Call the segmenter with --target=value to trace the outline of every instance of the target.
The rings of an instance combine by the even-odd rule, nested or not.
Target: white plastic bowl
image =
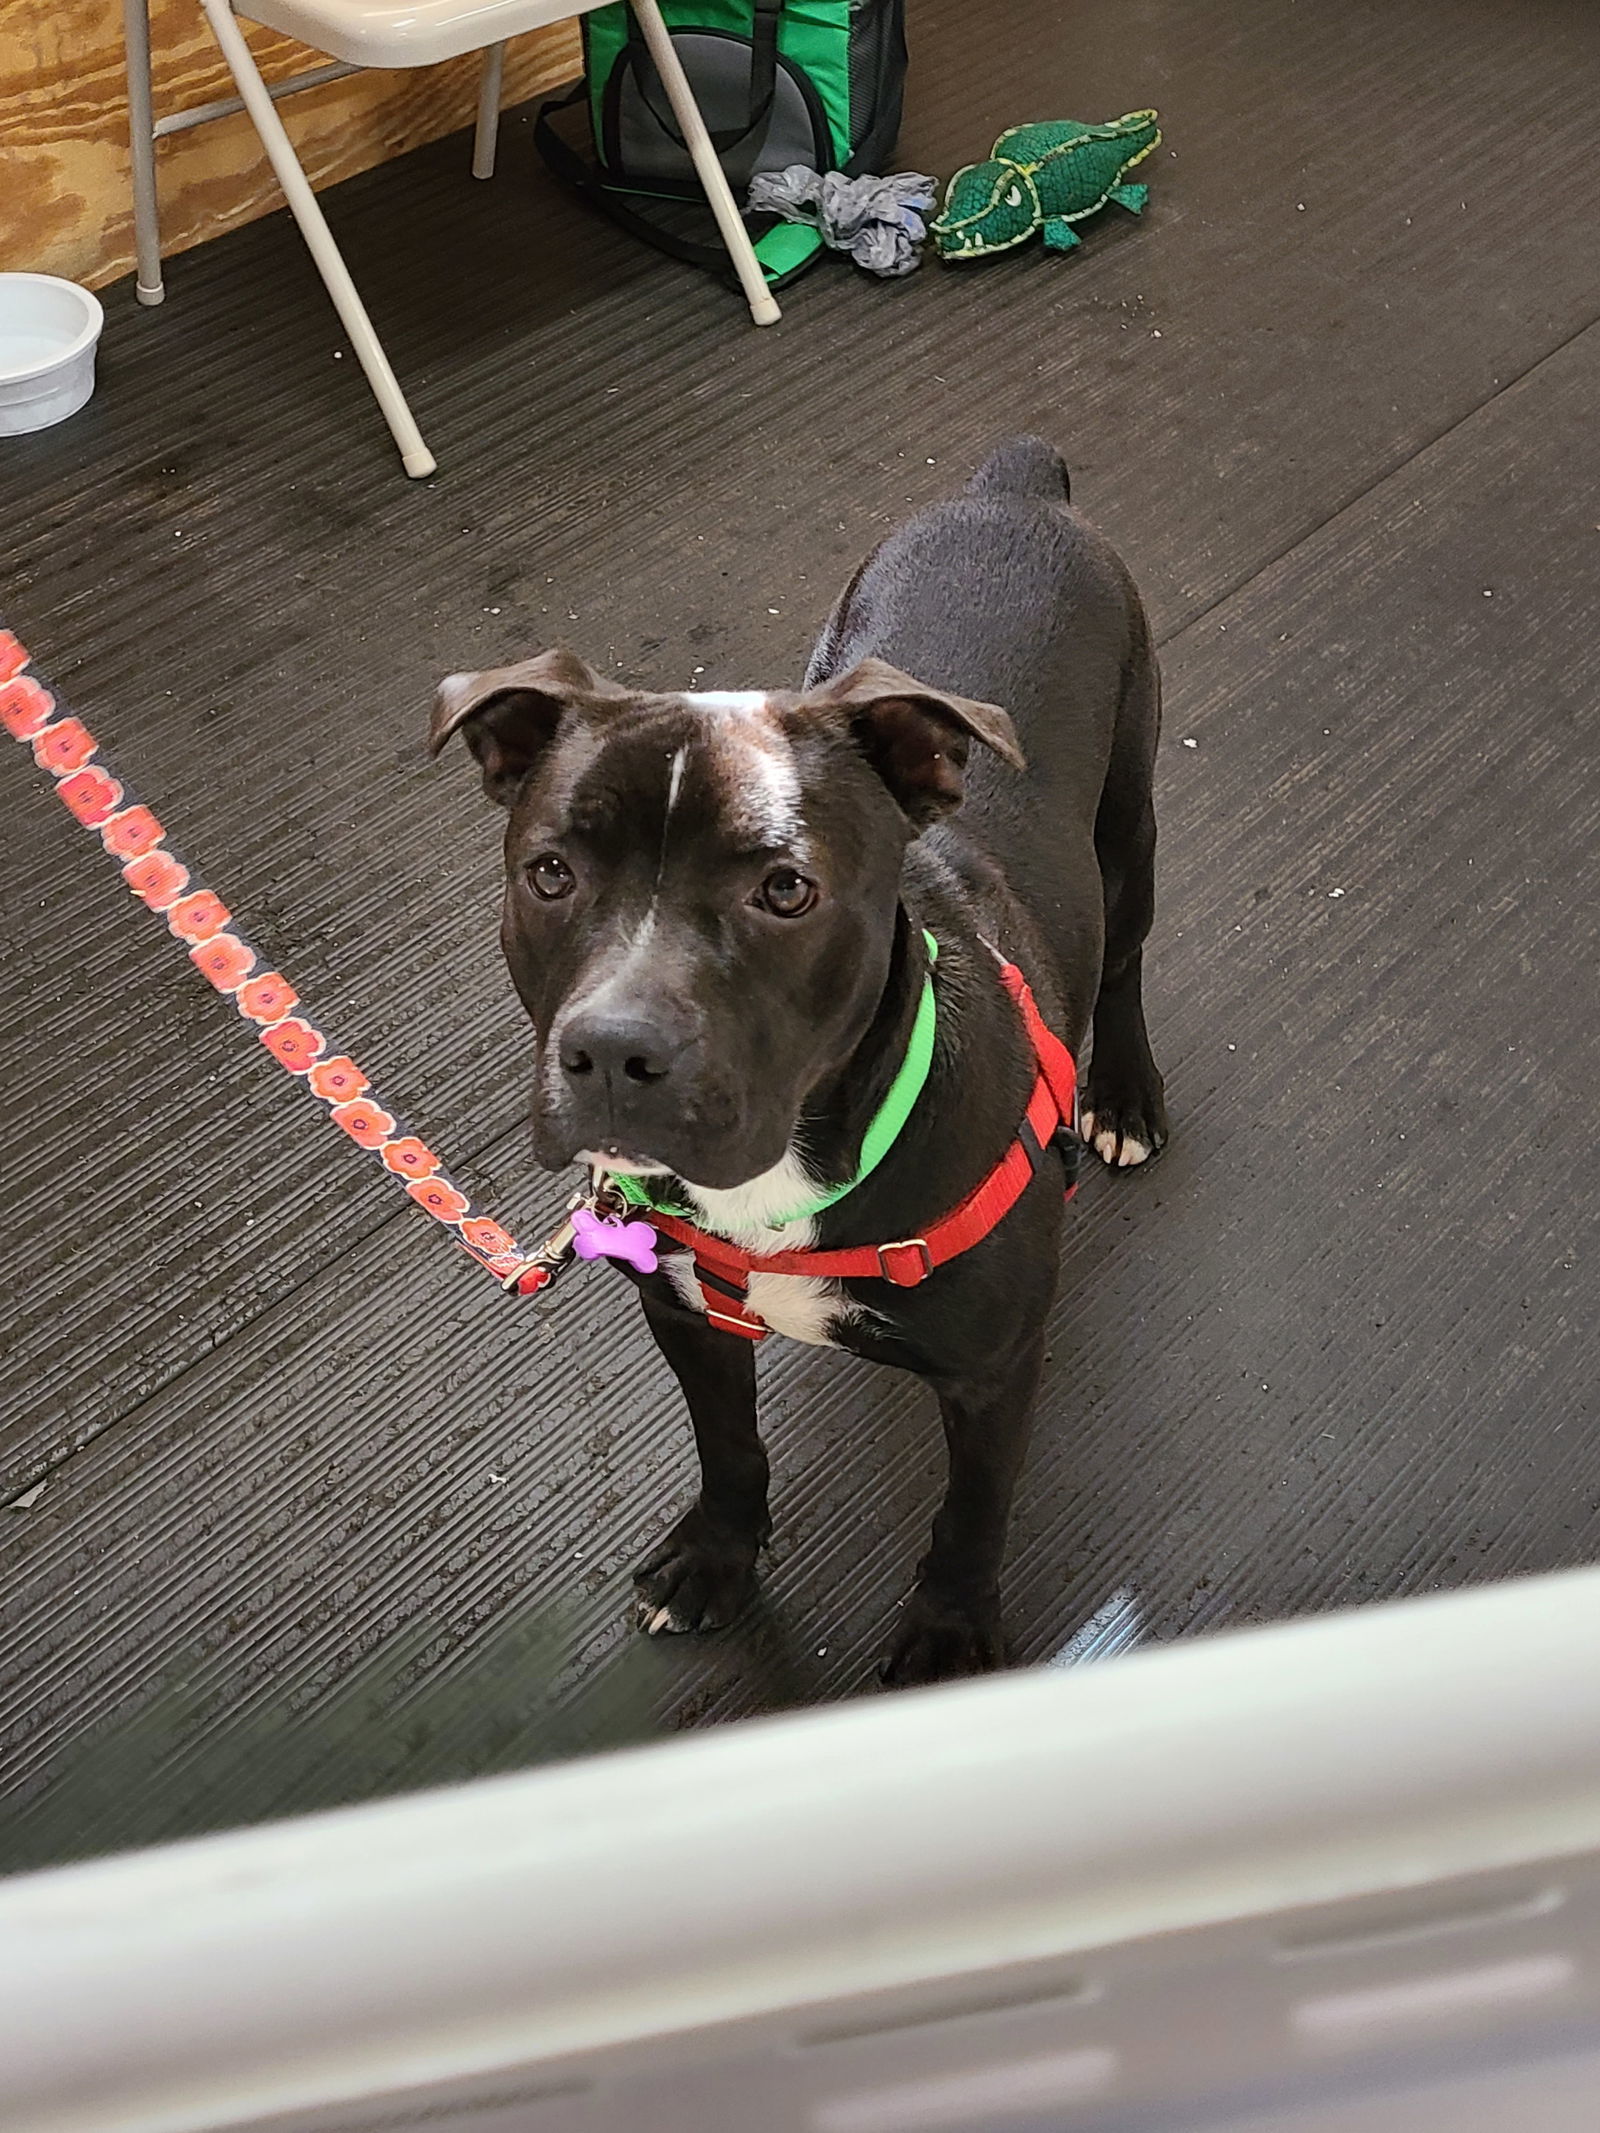
[[[91,292],[64,279],[35,273],[0,273],[0,436],[38,431],[70,417],[88,401],[94,390],[96,348],[103,324],[103,307]]]

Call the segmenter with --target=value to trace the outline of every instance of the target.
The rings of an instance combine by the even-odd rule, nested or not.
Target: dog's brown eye
[[[818,894],[816,884],[790,866],[773,870],[766,878],[759,891],[758,900],[767,910],[780,917],[791,917],[803,914],[815,903]]]
[[[546,853],[530,861],[526,869],[527,875],[536,893],[545,900],[557,900],[570,894],[575,885],[575,878],[571,869],[557,854]]]

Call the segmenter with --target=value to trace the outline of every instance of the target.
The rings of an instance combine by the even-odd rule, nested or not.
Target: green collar
[[[816,1200],[777,1219],[772,1226],[779,1227],[813,1217],[847,1195],[870,1175],[893,1146],[924,1088],[931,1065],[936,1031],[936,1008],[932,972],[939,950],[934,936],[923,929],[928,961],[919,1004],[904,1056],[890,1089],[866,1130],[855,1175],[827,1190]],[[630,1206],[693,1221],[693,1211],[657,1201],[643,1178],[619,1173],[608,1180]]]

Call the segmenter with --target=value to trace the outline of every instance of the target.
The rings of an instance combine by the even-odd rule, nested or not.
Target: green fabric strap
[[[795,272],[823,248],[823,239],[816,229],[805,225],[779,223],[755,241],[754,248],[758,260],[769,279],[777,281]]]
[[[929,965],[905,1054],[891,1086],[865,1133],[855,1174],[807,1205],[776,1219],[777,1228],[811,1217],[839,1201],[866,1179],[885,1157],[902,1130],[924,1088],[931,1065],[936,1033],[936,1003],[931,971],[939,952],[935,937],[923,930]],[[628,1205],[692,1220],[689,1210],[656,1201],[640,1177],[620,1173],[609,1178]]]

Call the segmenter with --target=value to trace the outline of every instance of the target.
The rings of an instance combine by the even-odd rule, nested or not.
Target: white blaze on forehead
[[[738,835],[772,847],[798,847],[804,837],[799,779],[789,741],[774,718],[765,692],[695,692],[685,695],[686,705],[706,716],[720,786],[726,801],[730,825]]]
[[[676,804],[680,791],[688,752],[686,748],[680,748],[672,755],[669,772],[665,814],[668,821]]]

